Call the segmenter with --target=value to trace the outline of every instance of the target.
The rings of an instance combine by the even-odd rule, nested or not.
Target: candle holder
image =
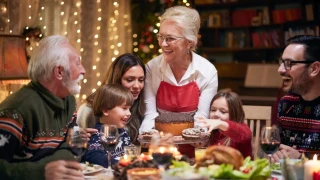
[[[120,165],[126,167],[124,166],[128,166],[131,162],[131,158],[126,155],[125,155],[120,159],[119,163]]]
[[[136,146],[132,144],[128,146],[126,146],[124,147],[124,151],[125,155],[126,155],[132,159],[133,159],[140,155],[141,151],[141,146]]]
[[[304,165],[301,159],[281,159],[280,162],[281,169],[282,175],[285,179],[304,180]]]

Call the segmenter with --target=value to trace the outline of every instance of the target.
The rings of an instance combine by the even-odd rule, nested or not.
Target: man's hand
[[[71,161],[57,160],[59,161],[55,161],[48,163],[45,167],[45,176],[46,180],[55,180],[59,179],[76,180],[83,180],[84,178],[84,176],[82,172],[82,168],[81,164],[75,161]]]
[[[279,159],[289,158],[294,159],[298,159],[301,155],[301,154],[296,148],[296,146],[292,146],[292,147],[282,144],[280,144],[279,151],[278,151],[272,155],[272,162],[278,162],[281,160]]]
[[[87,140],[88,141],[89,141],[92,133],[94,133],[98,132],[98,130],[93,128],[82,128],[81,127],[80,132],[82,138]]]

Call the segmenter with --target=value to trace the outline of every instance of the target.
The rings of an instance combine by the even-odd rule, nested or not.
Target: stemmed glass
[[[270,167],[271,165],[271,156],[279,149],[280,143],[280,137],[278,128],[275,126],[269,127],[271,126],[266,126],[268,127],[263,127],[261,133],[260,144],[261,148],[268,156],[269,162]]]
[[[85,153],[87,149],[87,140],[81,137],[80,130],[79,126],[74,126],[73,128],[69,128],[66,139],[67,145],[68,145],[70,150],[73,154],[76,160],[79,161],[81,160],[81,158]]]
[[[101,144],[102,144],[104,148],[107,153],[108,157],[108,169],[111,169],[111,151],[113,151],[116,147],[117,144],[119,140],[119,134],[118,129],[115,125],[111,125],[105,124],[101,126],[100,131],[100,138]]]
[[[174,146],[171,140],[162,140],[160,136],[161,135],[153,135],[149,148],[149,153],[152,154],[153,160],[157,165],[160,170],[160,171],[164,171],[166,167],[170,164],[173,158],[173,152]]]

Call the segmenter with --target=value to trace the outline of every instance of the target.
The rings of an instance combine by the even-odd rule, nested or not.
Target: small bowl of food
[[[140,179],[149,180],[159,180],[160,178],[160,173],[158,169],[156,168],[132,168],[134,169],[129,169],[127,172],[127,176],[128,180],[142,180]]]

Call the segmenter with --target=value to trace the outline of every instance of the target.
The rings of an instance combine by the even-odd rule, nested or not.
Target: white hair
[[[30,79],[37,82],[41,80],[50,81],[53,71],[56,66],[62,66],[65,70],[69,70],[69,56],[76,55],[68,41],[65,37],[59,35],[55,35],[46,37],[39,42],[39,46],[34,50],[28,66],[28,75]]]
[[[176,23],[178,26],[182,28],[183,32],[183,36],[187,39],[193,42],[193,45],[192,50],[196,50],[196,45],[198,40],[197,37],[199,31],[200,25],[200,17],[198,12],[194,9],[189,8],[184,6],[173,6],[175,7],[168,8],[161,17],[161,19],[160,23],[161,23],[166,20],[170,20]]]

